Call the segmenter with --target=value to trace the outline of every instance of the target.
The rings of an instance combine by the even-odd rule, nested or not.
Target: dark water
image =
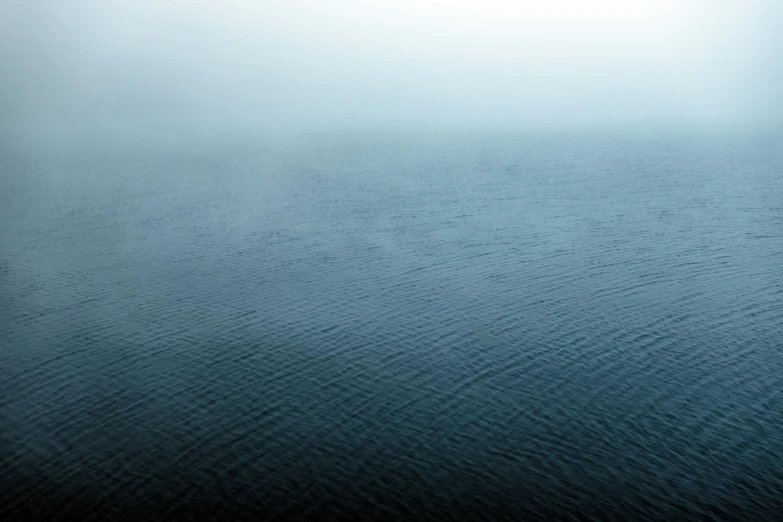
[[[173,149],[103,147],[41,152],[4,149],[0,193],[1,493],[0,519],[168,520],[182,518],[291,520],[304,517],[423,519],[531,519],[570,515],[578,519],[774,519],[783,516],[783,142],[775,138],[531,139],[512,135],[376,137],[314,137]]]

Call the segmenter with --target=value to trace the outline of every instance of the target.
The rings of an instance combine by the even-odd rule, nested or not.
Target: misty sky
[[[270,129],[281,128],[490,127],[522,129],[647,126],[714,128],[778,124],[783,114],[783,9],[781,0],[557,0],[537,1],[485,0],[227,0],[1,0],[0,5],[0,115],[5,125],[19,128],[53,124],[85,128],[158,124]]]

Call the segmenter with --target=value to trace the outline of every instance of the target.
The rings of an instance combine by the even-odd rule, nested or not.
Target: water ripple
[[[410,139],[309,142],[288,149],[248,148],[225,163],[232,151],[208,150],[129,157],[121,151],[47,156],[9,164],[0,186],[0,366],[2,429],[0,515],[5,519],[305,519],[550,519],[653,520],[776,519],[783,508],[783,275],[780,260],[783,249],[783,159],[760,143],[589,142],[454,136],[417,144]]]

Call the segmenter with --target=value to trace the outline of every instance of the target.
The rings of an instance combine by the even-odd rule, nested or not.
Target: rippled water
[[[601,519],[775,519],[783,510],[783,141],[771,137],[748,139],[532,139],[513,135],[342,136],[207,147],[149,150],[103,147],[42,153],[3,151],[0,190],[0,305],[2,518],[168,519],[185,517],[293,519],[314,516],[426,519],[541,518],[564,514]]]

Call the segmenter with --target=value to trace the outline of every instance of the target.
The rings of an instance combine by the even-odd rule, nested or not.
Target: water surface
[[[567,514],[602,519],[774,519],[783,509],[783,147],[777,138],[534,138],[509,135],[375,135],[312,136],[174,148],[104,146],[42,151],[3,149],[0,168],[0,316],[2,518],[169,519],[185,516],[285,520],[316,516],[415,519],[544,518]]]

